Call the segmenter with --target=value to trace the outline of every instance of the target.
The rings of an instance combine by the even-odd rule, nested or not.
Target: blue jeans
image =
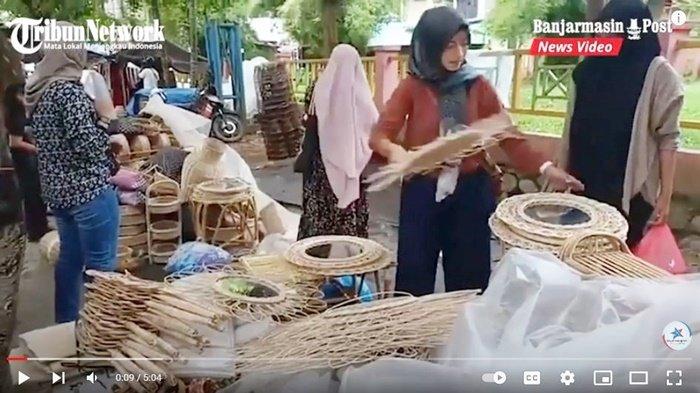
[[[67,209],[55,209],[54,214],[56,218],[60,241],[60,252],[58,261],[55,267],[54,277],[55,281],[55,317],[57,323],[72,321],[77,319],[81,301],[84,268],[105,271],[113,271],[116,267],[116,255],[119,226],[119,212],[117,195],[114,189],[108,188],[90,202]]]

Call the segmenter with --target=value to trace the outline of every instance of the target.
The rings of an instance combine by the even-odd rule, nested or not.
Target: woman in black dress
[[[672,195],[676,151],[680,140],[679,115],[683,102],[682,81],[668,61],[660,55],[661,49],[657,34],[650,31],[641,33],[638,40],[625,36],[619,55],[611,57],[588,57],[578,64],[573,73],[575,96],[572,114],[565,133],[560,164],[585,184],[584,196],[615,206],[626,218],[629,224],[628,245],[633,248],[643,237],[647,226],[662,224],[667,220]],[[653,18],[649,9],[641,0],[611,0],[603,9],[598,19],[602,21],[615,20],[630,25],[632,20],[641,21]]]
[[[24,84],[12,84],[5,90],[4,99],[4,122],[9,134],[9,144],[15,169],[22,193],[24,206],[25,224],[29,241],[34,242],[39,240],[48,230],[46,206],[41,196],[41,189],[38,170],[37,149],[30,133],[28,132],[24,101]]]

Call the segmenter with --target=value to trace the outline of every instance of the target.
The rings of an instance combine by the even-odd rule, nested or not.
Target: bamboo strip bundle
[[[165,284],[140,279],[127,274],[99,272],[90,270],[86,273],[93,279],[91,283],[86,284],[85,302],[76,326],[79,351],[84,354],[98,356],[110,356],[110,351],[128,349],[142,354],[146,357],[161,358],[170,362],[178,359],[180,353],[176,348],[203,349],[209,341],[190,325],[194,323],[204,324],[218,329],[228,317],[211,306],[198,304],[193,298],[186,295],[168,292]]]
[[[657,280],[672,277],[672,274],[649,263],[633,255],[627,245],[618,238],[607,233],[597,232],[586,232],[569,238],[561,248],[560,253],[562,260],[584,276],[591,277],[609,276],[650,280]]]
[[[521,138],[520,134],[516,131],[509,116],[505,113],[499,113],[488,118],[477,121],[469,126],[460,125],[461,129],[440,137],[429,143],[408,152],[408,159],[404,161],[386,165],[365,180],[369,184],[368,191],[381,191],[404,176],[428,173],[443,168],[470,156],[478,154],[508,138]]]
[[[426,358],[429,350],[445,343],[450,335],[461,305],[476,297],[476,291],[459,291],[445,294],[437,294],[420,297],[395,297],[362,304],[333,308],[321,314],[281,326],[260,340],[245,344],[237,350],[237,370],[243,374],[272,372],[277,373],[293,373],[311,369],[340,368],[353,364],[368,362],[381,357]]]
[[[240,258],[240,270],[246,274],[266,279],[279,283],[286,284],[290,284],[302,282],[313,283],[319,283],[323,280],[322,276],[307,273],[299,269],[288,261],[281,255],[248,255]]]
[[[316,283],[297,282],[290,286],[253,276],[243,274],[231,268],[225,268],[219,271],[202,272],[185,277],[172,276],[168,277],[169,292],[174,294],[185,293],[220,310],[224,311],[228,316],[247,322],[270,320],[280,323],[286,322],[322,312],[326,307]],[[232,291],[228,288],[232,283],[241,287],[240,292]]]

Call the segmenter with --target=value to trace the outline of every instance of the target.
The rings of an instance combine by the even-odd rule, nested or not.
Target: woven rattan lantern
[[[625,219],[619,211],[613,207],[581,196],[559,193],[530,193],[507,198],[500,203],[488,222],[494,235],[500,239],[505,249],[515,247],[553,252],[558,255],[565,241],[571,237],[586,232],[595,231],[609,234],[624,241],[628,230],[628,225]]]
[[[206,181],[196,186],[190,198],[192,208],[195,231],[199,240],[226,248],[252,248],[256,246],[258,241],[258,218],[255,200],[251,187],[242,180],[234,178]]]

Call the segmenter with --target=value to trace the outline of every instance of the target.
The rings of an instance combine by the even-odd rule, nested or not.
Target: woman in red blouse
[[[487,221],[495,206],[495,198],[490,177],[484,168],[484,156],[464,159],[458,167],[449,168],[424,176],[413,176],[402,184],[396,289],[418,295],[433,293],[438,256],[442,251],[446,290],[486,289],[490,274],[490,232]],[[414,30],[411,45],[410,76],[401,82],[386,105],[373,132],[370,143],[373,150],[393,162],[404,160],[407,150],[423,145],[435,139],[451,125],[471,123],[503,112],[504,108],[492,86],[464,61],[469,40],[469,28],[463,18],[452,8],[439,7],[425,11]],[[524,173],[543,173],[555,188],[583,189],[583,185],[570,175],[547,162],[537,153],[532,150],[524,138],[504,140],[500,146],[508,155],[513,165]],[[403,140],[399,143],[396,137],[405,128]]]

